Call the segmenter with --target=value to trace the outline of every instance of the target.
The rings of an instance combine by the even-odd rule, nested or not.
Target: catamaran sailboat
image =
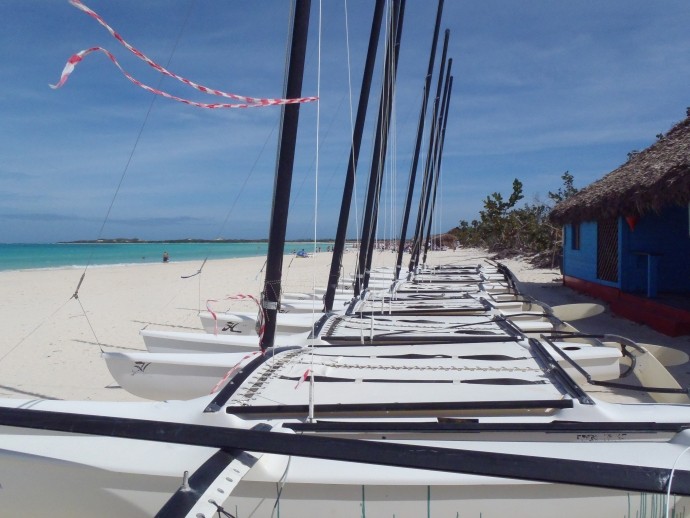
[[[690,493],[690,403],[686,393],[644,348],[624,338],[583,336],[542,309],[537,321],[548,328],[543,332],[527,332],[516,312],[531,312],[535,308],[521,306],[496,314],[487,299],[459,296],[425,297],[441,289],[436,284],[478,288],[474,277],[451,267],[434,272],[412,269],[412,280],[426,296],[354,300],[350,316],[327,315],[328,324],[306,341],[281,344],[274,340],[280,297],[280,275],[299,105],[286,105],[283,112],[263,307],[269,324],[257,350],[233,358],[211,394],[189,400],[119,403],[0,399],[0,510],[7,516],[165,516],[209,517],[283,516],[318,517],[387,516],[401,518],[448,516],[640,516],[649,511],[684,514]],[[299,99],[310,1],[296,0],[285,99]],[[389,48],[397,47],[404,3],[394,0],[388,36]],[[355,295],[365,288],[369,267],[357,273]],[[507,289],[495,306],[521,295]],[[380,13],[384,2],[377,0],[375,13]]]
[[[690,405],[686,394],[644,348],[618,337],[579,336],[571,330],[531,338],[517,331],[443,340],[453,324],[424,315],[408,340],[350,340],[330,328],[319,345],[275,347],[236,357],[212,394],[187,401],[107,404],[57,401],[3,402],[0,419],[19,428],[2,427],[2,488],[26,509],[51,509],[54,516],[94,513],[117,516],[212,516],[217,512],[240,516],[314,516],[393,515],[402,517],[464,515],[468,516],[545,515],[580,516],[636,515],[653,506],[663,508],[665,491],[673,494],[670,507],[683,510],[690,487],[689,431]],[[416,340],[424,326],[435,326],[425,342]],[[28,477],[41,491],[32,495],[22,477]],[[179,386],[190,382],[180,373]]]

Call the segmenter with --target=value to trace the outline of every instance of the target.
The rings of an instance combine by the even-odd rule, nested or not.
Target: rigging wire
[[[344,15],[346,46],[347,66],[348,84],[349,104],[350,126],[350,149],[352,154],[354,155],[354,124],[353,107],[352,74],[349,31],[349,26],[348,5],[347,0],[345,0],[344,5],[345,17]],[[355,172],[355,181],[353,184],[354,195],[353,196],[355,209],[354,212],[356,236],[361,235],[360,230],[359,211],[357,202],[358,196],[357,192],[356,171]],[[341,270],[343,270],[342,257],[341,259]]]
[[[49,315],[41,321],[27,334],[16,344],[5,353],[0,359],[0,362],[40,329],[73,299],[77,300],[88,325],[101,352],[103,351],[102,346],[96,334],[93,326],[84,307],[79,298],[79,290],[85,279],[86,272],[91,265],[93,260],[94,250],[92,250],[87,260],[83,271],[74,293],[62,304]],[[137,135],[134,144],[125,164],[115,191],[113,195],[97,235],[97,239],[101,239],[106,224],[109,218],[132,161],[135,152],[138,147],[140,140],[149,118],[157,96],[153,95],[152,98]],[[196,0],[192,0],[185,15],[181,28],[176,37],[169,57],[166,66],[170,64],[189,20],[192,11],[192,7],[196,4]],[[159,87],[164,78],[159,78]]]
[[[275,131],[279,126],[281,117],[277,117],[275,122],[272,126],[270,131],[264,140],[263,144],[256,157],[249,171],[245,177],[234,199],[223,220],[219,225],[215,235],[216,239],[221,238],[226,228],[231,217],[234,213],[238,202],[242,196],[250,180],[254,175],[257,169],[258,164],[265,151],[268,144],[271,140]],[[292,1],[288,18],[288,24],[286,42],[285,44],[287,49],[290,36],[290,25],[289,20],[291,19],[294,8]],[[201,274],[204,266],[208,259],[207,255],[203,260],[202,264],[197,273],[189,276],[182,276],[183,279],[192,277]],[[201,279],[199,279],[198,293],[198,309],[201,313],[202,300],[201,293]],[[255,279],[258,279],[266,264],[258,271]],[[285,64],[286,70],[288,65],[286,55],[286,62]]]
[[[147,125],[155,103],[158,96],[153,95],[150,102],[141,125],[139,129],[133,145],[121,174],[119,180],[104,217],[97,235],[97,239],[101,239],[106,225],[110,218],[111,213],[119,194],[135,154],[139,146],[144,130]],[[91,330],[98,345],[102,352],[102,347],[86,311],[78,297],[78,291],[83,281],[87,270],[91,265],[94,251],[92,251],[87,261],[81,278],[72,298],[78,301],[88,325]],[[191,15],[192,9],[196,3],[196,0],[192,0],[189,5],[184,17],[183,22],[178,32],[166,64],[167,68],[170,64],[183,34],[186,28]],[[158,82],[159,89],[164,77],[160,76]]]
[[[45,325],[45,323],[53,318],[72,300],[73,296],[70,296],[67,300],[58,307],[49,315],[43,319],[30,331],[13,346],[4,353],[0,358],[0,363],[15,350],[21,345],[31,336],[41,328]]]
[[[441,240],[441,236],[443,232],[444,225],[443,224],[443,219],[444,185],[444,179],[441,156],[439,159],[439,199],[437,213],[437,223],[438,221],[437,230],[437,234],[439,237],[439,245],[442,246]],[[440,257],[437,263],[440,264]]]
[[[383,151],[379,147],[376,161],[378,170],[372,173],[377,175],[377,179],[374,183],[374,203],[376,218],[370,218],[368,231],[369,241],[374,241],[379,230],[377,224],[380,213],[380,195],[382,187],[383,169],[381,165],[383,161],[382,159],[387,151]],[[382,78],[381,82],[382,88],[381,104],[379,111],[383,113],[385,119],[381,125],[377,125],[376,129],[374,130],[375,138],[384,139],[389,115],[388,104],[382,104],[392,102],[392,96],[387,93],[388,86],[387,81],[392,78],[394,72],[392,66],[386,66],[384,65],[381,72]],[[383,62],[392,64],[395,53],[395,31],[396,21],[392,20],[393,12],[392,2],[388,2],[386,15],[387,19],[384,38],[385,46],[386,55]],[[371,270],[371,267],[367,269],[366,264],[373,264],[376,248],[375,244],[370,250],[368,243],[361,243],[360,246],[367,246],[366,253],[365,270]],[[378,150],[374,150],[372,154],[372,165],[374,162],[374,154]],[[376,135],[376,131],[380,131],[380,135]],[[366,271],[361,273],[366,276]]]
[[[384,32],[383,38],[384,52],[388,49],[389,32],[391,11],[391,5],[390,1],[386,3],[385,11]],[[366,264],[369,258],[370,251],[367,242],[360,238],[359,249],[359,256],[364,252],[364,259],[363,264],[365,270]],[[385,64],[387,56],[384,55],[383,64],[380,74],[381,76],[381,91],[382,93],[385,83],[386,68]],[[356,282],[361,282],[366,271],[360,271],[359,267],[361,261],[357,260],[355,275]],[[365,227],[365,221],[363,220],[361,225],[361,229],[358,229],[358,235],[364,237]],[[379,128],[377,123],[372,130],[373,137],[372,141],[376,141],[377,132]],[[374,218],[371,218],[366,229],[370,237]],[[368,182],[365,194],[365,209],[369,194],[369,187],[372,182]],[[372,149],[370,162],[373,166],[376,149]],[[372,167],[369,171],[370,177],[373,174]],[[380,104],[383,102],[383,95],[380,98]],[[382,109],[381,104],[378,111]]]
[[[316,243],[318,223],[318,190],[320,147],[319,135],[320,125],[320,101],[317,101],[316,134],[315,178],[314,219],[314,246],[312,276],[312,293],[315,294],[316,290]],[[322,39],[322,2],[319,0],[318,36],[317,67],[317,95],[320,99],[321,77],[321,61]],[[311,372],[309,390],[309,398],[308,421],[313,423],[314,419],[314,403],[315,377],[313,374],[313,346],[310,351]],[[316,304],[312,302],[312,321],[316,322]],[[314,294],[312,299],[316,300]]]
[[[380,211],[383,218],[383,224],[377,227],[381,242],[378,248],[381,252],[387,250],[387,245],[391,231],[393,213],[394,171],[394,164],[395,132],[390,128],[395,128],[395,114],[394,91],[394,84],[391,85],[390,112],[388,119],[391,122],[387,125],[388,129],[385,166],[382,172],[386,181],[382,185],[381,190],[383,201],[384,210]],[[385,266],[385,256],[380,254],[378,266]]]
[[[271,514],[271,518],[275,517],[275,514],[278,509],[283,490],[284,489],[290,467],[292,456],[288,456],[288,457],[285,469],[280,479],[276,484],[277,493],[276,500],[274,503]],[[300,435],[303,435],[303,432],[300,432]]]
[[[321,140],[325,141],[330,135],[332,130],[336,123],[340,110],[345,99],[345,93],[341,98],[338,105],[331,118],[327,128],[324,132]],[[307,181],[309,178],[309,172],[316,163],[315,157],[310,164],[309,168],[305,168],[305,173],[303,176],[298,188],[293,189],[294,195],[290,195],[295,199],[299,199]],[[322,190],[327,191],[333,178],[336,174],[338,168],[334,167],[328,179],[329,181]],[[310,223],[314,223],[315,219],[313,214]]]
[[[668,485],[666,497],[666,502],[665,517],[668,518],[670,517],[670,506],[671,492],[673,479],[676,469],[677,464],[682,456],[684,456],[689,450],[690,452],[690,447],[687,447],[681,452],[675,460],[670,471],[668,482]]]
[[[153,95],[150,102],[145,115],[134,142],[133,146],[127,159],[114,193],[112,197],[98,233],[97,239],[102,238],[104,229],[110,217],[113,208],[125,179],[127,175],[135,153],[139,146],[140,141],[153,109],[157,96]],[[197,0],[192,0],[187,10],[182,24],[175,40],[166,64],[166,68],[170,65],[179,43],[188,23],[193,8]],[[162,85],[163,75],[159,79],[158,86]],[[89,261],[85,268],[85,271],[90,265],[90,261],[92,256],[90,256]]]
[[[266,138],[254,162],[237,193],[234,200],[223,221],[219,226],[218,230],[215,234],[216,238],[220,238],[226,227],[231,216],[234,212],[235,208],[245,189],[249,181],[253,176],[256,170],[258,164],[273,134],[279,123],[278,118]],[[198,311],[201,312],[202,297],[201,296],[201,275],[204,267],[208,259],[208,254],[203,260],[201,265],[195,274],[180,277],[183,279],[191,278],[199,275],[198,286]],[[263,268],[257,274],[257,278],[260,273]]]
[[[391,131],[389,131],[390,138],[389,167],[389,212],[390,214],[388,224],[386,225],[387,233],[384,237],[385,243],[392,245],[395,239],[394,234],[394,229],[396,218],[396,211],[397,159],[397,126],[398,122],[396,96],[396,85],[392,84],[392,90],[391,101],[392,105],[391,112]],[[386,252],[390,248],[386,245]]]

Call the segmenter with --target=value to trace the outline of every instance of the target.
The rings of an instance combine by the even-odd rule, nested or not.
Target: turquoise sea
[[[96,243],[82,244],[66,243],[44,244],[0,244],[0,271],[13,270],[57,268],[82,268],[88,265],[117,265],[161,262],[163,253],[168,252],[171,262],[197,260],[263,256],[267,254],[268,244],[264,242],[242,242],[240,243]],[[318,242],[290,242],[285,245],[285,254],[304,249],[308,252],[313,251],[315,246],[320,246],[323,251],[332,243]]]

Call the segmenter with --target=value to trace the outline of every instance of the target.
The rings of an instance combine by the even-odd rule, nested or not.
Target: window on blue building
[[[571,226],[571,250],[580,250],[580,223],[572,223]]]

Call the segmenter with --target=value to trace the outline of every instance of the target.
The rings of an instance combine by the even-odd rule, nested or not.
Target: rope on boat
[[[81,276],[73,295],[58,307],[49,315],[39,323],[4,354],[0,358],[0,362],[2,361],[40,329],[69,303],[73,299],[77,300],[89,326],[99,348],[102,353],[103,349],[91,323],[88,318],[88,316],[79,298],[78,293],[81,286],[85,278],[86,271],[84,271]]]
[[[76,300],[79,305],[89,327],[92,333],[101,353],[104,353],[102,346],[93,326],[84,307],[79,298],[79,290],[85,278],[86,272],[86,267],[81,276],[75,291],[70,299]]]
[[[81,302],[81,300],[76,297],[74,297],[80,307],[88,325],[100,350],[102,354],[104,351],[99,339],[85,309]]]
[[[117,198],[142,135],[155,101],[155,96],[151,101],[145,117],[121,175],[105,216],[102,222],[98,235],[99,239],[102,235],[107,221],[109,220],[112,209]],[[89,319],[86,311],[79,298],[79,290],[85,278],[85,274],[90,266],[93,255],[92,251],[74,293],[69,300],[74,299],[78,302],[99,348],[102,353],[103,351],[102,346]],[[60,82],[56,86],[51,85],[52,88],[59,88],[67,79],[74,67],[83,57],[77,59],[73,62],[76,55],[71,57],[63,72],[63,76]],[[174,47],[168,60],[169,64],[179,41],[182,31],[181,30],[177,37]],[[30,333],[15,346],[16,347],[43,325],[43,322]],[[77,0],[70,2],[81,9],[82,7],[87,8]],[[185,26],[189,18],[189,11],[188,11],[182,29]],[[66,303],[65,303],[52,314],[51,317],[57,313]],[[162,76],[158,84],[160,85],[162,81]],[[68,71],[65,77],[65,71]]]
[[[181,276],[181,279],[187,279],[192,278],[199,275],[198,284],[198,296],[197,298],[199,306],[198,307],[198,312],[201,313],[201,279],[200,275],[207,261],[208,257],[206,257],[199,268],[196,273],[189,275],[185,276]]]
[[[208,502],[216,507],[216,511],[219,517],[234,518],[236,518],[235,515],[230,514],[230,513],[223,508],[223,507],[213,500],[208,500],[210,501]]]
[[[255,280],[257,280],[259,276],[263,271],[267,264],[267,260],[265,260],[261,268],[255,277]]]
[[[79,298],[78,295],[79,290],[85,278],[86,271],[84,271],[81,276],[77,286],[74,293],[71,298],[77,299]]]
[[[670,502],[672,485],[673,479],[677,464],[682,456],[690,450],[690,446],[684,449],[678,456],[675,460],[672,466],[669,477],[668,484],[666,499],[666,512],[665,514],[666,518],[670,518]]]
[[[181,276],[182,279],[186,279],[195,277],[196,276],[201,274],[204,267],[208,259],[208,257],[206,257],[199,268],[196,273],[189,275],[185,276]]]
[[[256,325],[256,331],[260,341],[263,337],[266,324],[266,315],[261,303],[257,298],[252,295],[244,294],[238,294],[229,296],[221,300],[251,300],[256,303],[259,309]],[[217,315],[211,308],[210,304],[213,302],[219,302],[219,299],[209,299],[206,303],[206,308],[211,314],[214,321],[214,335],[218,335],[218,327],[217,329],[218,322]]]
[[[280,479],[276,484],[277,494],[276,499],[273,506],[271,514],[271,518],[275,516],[276,511],[278,511],[278,517],[279,515],[279,506],[282,494],[290,467],[292,456],[289,456],[287,462],[285,469]],[[300,431],[300,435],[304,434]]]

